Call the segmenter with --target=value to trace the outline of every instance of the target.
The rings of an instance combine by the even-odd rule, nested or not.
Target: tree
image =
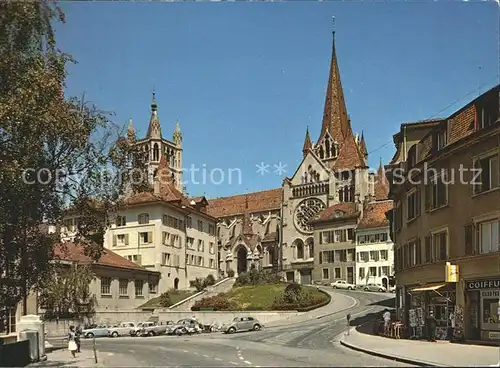
[[[95,277],[90,266],[73,264],[69,266],[61,265],[57,265],[52,271],[52,277],[45,279],[43,283],[39,297],[40,304],[46,311],[46,317],[50,319],[56,317],[91,317],[94,313],[97,302],[95,296],[90,293],[89,288],[89,284]]]
[[[67,64],[73,62],[72,58],[58,49],[52,24],[64,20],[64,14],[52,0],[40,0],[30,2],[8,1],[0,2],[0,276],[0,307],[13,307],[34,288],[40,287],[51,272],[52,247],[58,240],[56,236],[48,234],[43,225],[50,224],[60,228],[65,211],[70,207],[81,215],[78,227],[77,241],[82,243],[86,254],[97,260],[101,256],[104,234],[109,222],[108,214],[113,212],[126,187],[136,191],[150,190],[145,180],[130,182],[131,156],[135,166],[144,171],[143,155],[138,155],[136,146],[122,134],[124,130],[110,121],[111,114],[103,112],[83,98],[64,97]]]

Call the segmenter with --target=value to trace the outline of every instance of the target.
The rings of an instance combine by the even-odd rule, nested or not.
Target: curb
[[[339,341],[341,345],[350,349],[364,353],[370,355],[403,363],[408,364],[419,366],[430,367],[447,367],[441,364],[436,364],[418,360],[401,357],[396,355],[392,355],[384,353],[379,352],[365,348],[360,347],[345,341],[345,334]]]

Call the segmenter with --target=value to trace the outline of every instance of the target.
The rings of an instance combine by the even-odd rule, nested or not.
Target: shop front
[[[465,333],[466,339],[473,340],[496,341],[500,340],[499,310],[500,288],[500,278],[490,279],[466,280],[466,286],[465,309],[466,324]]]
[[[408,294],[407,307],[408,313],[407,324],[410,328],[410,337],[417,339],[427,337],[426,320],[431,310],[436,320],[436,338],[440,340],[452,339],[453,335],[454,317],[456,305],[456,291],[455,284],[451,283],[438,283],[422,286],[416,286],[409,289]]]

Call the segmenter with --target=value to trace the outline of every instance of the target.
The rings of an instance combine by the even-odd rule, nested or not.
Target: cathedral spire
[[[182,134],[180,128],[179,121],[177,120],[173,135],[173,142],[178,145],[181,145],[182,141]]]
[[[364,136],[364,132],[362,131],[360,144],[360,148],[361,152],[365,157],[368,156],[367,147],[366,149],[366,144]]]
[[[160,122],[158,116],[158,107],[156,101],[156,94],[154,90],[153,91],[152,96],[151,111],[151,115],[148,129],[147,136],[149,138],[161,138],[161,131]]]
[[[304,156],[307,154],[308,150],[312,148],[312,143],[311,141],[309,131],[307,126],[305,139],[303,147],[303,152]]]
[[[245,197],[245,212],[243,217],[242,230],[242,234],[246,236],[253,235],[253,230],[252,228],[250,215],[248,203],[248,194],[246,194]]]
[[[129,122],[127,130],[127,137],[129,141],[135,141],[136,135],[135,128],[134,128],[132,119],[129,119]]]
[[[324,108],[324,112],[320,140],[328,132],[337,143],[341,143],[347,135],[350,124],[341,83],[340,75],[335,47],[335,21],[333,17],[333,28],[332,53],[329,76]]]

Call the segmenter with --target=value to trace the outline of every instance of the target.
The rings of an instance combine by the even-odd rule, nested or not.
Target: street
[[[141,338],[108,338],[96,339],[99,361],[104,362],[113,362],[113,365],[142,366],[279,366],[285,367],[294,366],[408,366],[408,365],[363,354],[342,347],[337,340],[346,330],[346,312],[352,315],[352,325],[361,323],[366,319],[380,314],[382,310],[393,303],[393,295],[373,293],[337,291],[357,299],[357,305],[345,312],[340,312],[323,318],[281,327],[269,327],[257,332],[249,332],[226,335],[218,333],[181,337],[164,336]],[[83,340],[82,349],[92,349],[92,340]]]

